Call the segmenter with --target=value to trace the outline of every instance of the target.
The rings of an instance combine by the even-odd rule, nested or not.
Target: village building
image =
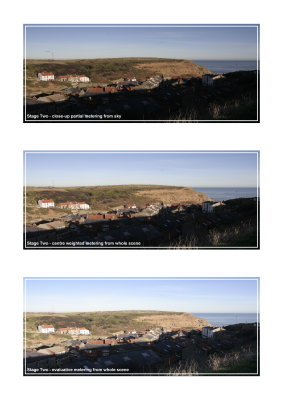
[[[51,199],[40,199],[42,200],[38,200],[38,203],[39,207],[43,208],[47,208],[54,207],[55,205],[54,201]]]
[[[106,93],[113,93],[117,92],[117,88],[116,87],[108,86],[106,87],[104,87],[105,94]]]
[[[60,328],[56,330],[56,333],[59,334],[68,334],[68,332],[69,328]]]
[[[208,326],[210,327],[203,327],[202,330],[202,337],[205,338],[212,338],[214,335],[214,333],[221,331],[221,327],[214,327]]]
[[[205,86],[213,86],[216,80],[223,78],[225,77],[223,75],[213,74],[206,74],[202,76],[202,85]]]
[[[91,332],[87,329],[83,327],[82,328],[78,327],[69,327],[65,328],[58,328],[60,329],[56,330],[56,333],[62,334],[79,335],[89,335],[90,333]]]
[[[90,78],[84,75],[61,75],[57,77],[57,80],[63,82],[89,82],[90,80]]]
[[[82,335],[89,335],[90,333],[90,331],[88,329],[84,328],[79,328],[79,334]]]
[[[84,328],[72,327],[74,328],[69,328],[68,330],[68,334],[75,335],[86,335],[90,334],[90,331],[88,329]]]
[[[55,79],[54,74],[51,72],[40,72],[42,73],[38,73],[38,79],[42,81],[46,81],[53,80]]]
[[[157,353],[150,349],[144,349],[140,350],[134,350],[125,352],[121,352],[121,354],[114,354],[107,356],[106,354],[100,358],[92,364],[93,368],[99,369],[102,368],[130,368],[131,372],[135,372],[151,370],[158,369],[162,364],[162,358]]]
[[[215,210],[215,208],[224,204],[221,202],[207,201],[202,203],[202,212],[205,213],[213,213]]]
[[[43,333],[54,333],[55,331],[54,326],[50,325],[39,325],[37,329],[38,329],[38,332]]]
[[[85,210],[89,210],[90,208],[89,204],[88,204],[84,202],[61,202],[63,203],[58,203],[58,207],[62,209],[66,209],[77,210],[81,209]]]
[[[133,80],[126,80],[122,82],[118,82],[117,84],[117,88],[131,89],[131,87],[136,86],[140,85],[139,84],[137,81]]]

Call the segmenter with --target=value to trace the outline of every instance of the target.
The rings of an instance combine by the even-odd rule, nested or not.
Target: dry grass
[[[250,236],[256,233],[256,229],[255,225],[250,221],[246,221],[230,227],[224,230],[211,229],[207,234],[201,238],[197,237],[196,235],[192,235],[188,238],[182,238],[170,244],[170,249],[197,249],[200,247],[212,247],[231,246],[236,245],[241,238],[246,237],[247,239],[246,246],[255,245],[251,241]]]
[[[248,95],[243,95],[232,100],[227,101],[223,104],[216,102],[209,103],[206,110],[202,109],[196,110],[195,108],[185,111],[181,111],[177,113],[170,116],[170,122],[199,122],[205,120],[256,120],[256,114],[257,102],[255,97],[250,94],[246,94]]]
[[[215,120],[226,119],[224,120],[231,119],[240,119],[239,117],[243,116],[248,112],[246,111],[256,107],[256,102],[255,98],[250,95],[244,95],[238,98],[227,102],[223,104],[213,103],[210,104],[208,109],[209,113],[209,119]]]
[[[215,229],[211,230],[208,235],[209,239],[209,243],[213,246],[218,246],[231,241],[243,233],[248,234],[252,233],[254,230],[254,225],[249,221],[248,221],[232,227],[223,231],[224,232],[220,232]]]
[[[174,61],[168,60],[165,62],[158,62],[144,63],[136,64],[135,68],[143,70],[145,69],[152,74],[162,74],[166,76],[178,75],[182,75],[200,77],[205,74],[211,72],[207,68],[200,65],[198,65],[191,61],[184,60],[180,60]]]
[[[198,375],[199,373],[199,368],[198,364],[194,359],[193,361],[187,362],[183,365],[182,364],[178,366],[170,368],[169,372],[168,373],[169,376],[174,376],[185,375],[189,376]]]
[[[188,249],[193,250],[197,250],[199,245],[199,239],[195,236],[193,235],[189,237],[191,238],[183,239],[179,239],[171,244],[170,247],[170,249],[177,250],[186,250]]]
[[[199,318],[191,314],[187,313],[179,313],[177,314],[171,314],[165,315],[163,314],[159,315],[153,314],[155,315],[138,316],[134,321],[145,323],[151,326],[161,326],[167,329],[172,329],[177,327],[181,327],[189,329],[197,329],[211,325],[205,319]]]
[[[256,373],[256,355],[255,351],[251,349],[251,346],[242,346],[239,350],[235,351],[228,352],[220,355],[218,354],[213,354],[209,355],[205,362],[199,364],[196,360],[192,360],[170,368],[168,374],[169,375],[187,375],[212,374],[232,372],[243,373]]]
[[[170,122],[180,122],[180,123],[184,122],[197,123],[200,119],[198,113],[196,109],[190,109],[185,112],[181,111],[169,117]]]
[[[212,354],[209,356],[207,364],[208,364],[209,370],[211,370],[211,372],[218,371],[221,369],[227,369],[234,368],[236,364],[250,359],[255,356],[253,351],[252,351],[250,346],[246,346],[248,347],[243,347],[242,346],[241,351],[237,351],[226,353],[222,356],[220,356],[216,354]]]

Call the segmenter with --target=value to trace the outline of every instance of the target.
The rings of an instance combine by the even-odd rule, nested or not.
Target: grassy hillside
[[[175,186],[149,185],[118,185],[114,186],[95,186],[54,188],[42,187],[26,187],[26,194],[27,214],[28,220],[37,217],[51,216],[57,212],[63,216],[64,212],[69,213],[69,211],[52,209],[37,209],[37,201],[42,198],[53,199],[55,203],[69,201],[84,201],[90,205],[93,212],[97,212],[106,211],[112,208],[122,206],[125,204],[135,204],[138,206],[143,207],[148,203],[161,201],[168,202],[186,202],[191,203],[208,200],[207,196],[192,189]]]
[[[69,326],[82,326],[91,330],[94,334],[99,331],[109,330],[113,332],[129,328],[142,329],[148,329],[156,327],[157,320],[159,323],[157,326],[163,326],[162,323],[166,325],[166,321],[170,320],[170,325],[176,321],[179,323],[188,323],[191,325],[175,325],[178,327],[195,327],[204,320],[196,317],[191,314],[180,312],[174,312],[151,310],[126,310],[124,311],[83,312],[71,313],[27,313],[26,318],[27,330],[34,330],[39,324],[52,324],[56,329],[59,328]],[[206,320],[204,324],[208,324]]]
[[[152,58],[107,58],[103,59],[62,60],[26,60],[27,92],[37,89],[49,89],[53,90],[71,86],[71,83],[47,82],[41,82],[37,81],[37,73],[44,71],[54,72],[55,76],[69,74],[84,74],[90,78],[91,82],[90,86],[110,83],[124,77],[134,77],[139,80],[145,79],[148,76],[152,76],[157,74],[172,75],[185,75],[188,77],[200,76],[208,72],[207,68],[198,65],[191,61],[180,60],[176,59]]]
[[[40,334],[36,332],[38,325],[45,324],[52,324],[56,329],[64,327],[84,327],[90,330],[94,337],[104,337],[128,329],[144,330],[158,327],[171,328],[199,328],[210,324],[208,322],[191,314],[179,312],[173,312],[149,310],[138,311],[134,310],[126,311],[85,312],[71,313],[26,313],[26,337],[29,346],[41,343],[53,342],[58,342],[65,339],[67,335],[56,334],[48,335]]]

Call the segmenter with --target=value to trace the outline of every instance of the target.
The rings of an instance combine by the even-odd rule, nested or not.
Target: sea
[[[227,187],[223,188],[209,187],[193,187],[193,189],[199,192],[202,192],[206,194],[213,200],[218,201],[222,201],[229,200],[237,198],[246,198],[257,197],[257,188],[252,187],[238,188],[232,188]],[[259,192],[258,195],[259,197]]]
[[[201,65],[207,68],[212,72],[214,73],[221,74],[238,71],[244,71],[257,70],[257,61],[255,60],[193,60],[196,64]]]
[[[258,322],[259,320],[259,316],[255,313],[192,313],[196,316],[204,319],[214,326],[224,326],[231,325],[239,323],[256,323],[258,318]]]

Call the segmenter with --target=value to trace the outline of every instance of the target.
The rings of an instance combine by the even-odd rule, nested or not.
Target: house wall
[[[38,204],[41,208],[45,208],[54,207],[54,202],[48,202],[50,203],[43,202],[40,200],[39,199]]]
[[[80,330],[79,333],[81,334],[85,334],[86,335],[90,334],[90,331],[86,329],[84,330]]]
[[[213,337],[213,331],[208,328],[203,328],[202,331],[202,337],[210,338]]]
[[[213,208],[211,204],[208,204],[204,203],[206,204],[202,204],[202,212],[209,213],[213,212]]]
[[[54,80],[54,75],[42,75],[40,72],[38,75],[38,79],[44,81]]]
[[[87,204],[80,204],[79,207],[81,209],[88,209],[91,207]]]
[[[38,331],[42,333],[50,333],[54,332],[54,328],[40,328],[42,327],[38,328]]]

